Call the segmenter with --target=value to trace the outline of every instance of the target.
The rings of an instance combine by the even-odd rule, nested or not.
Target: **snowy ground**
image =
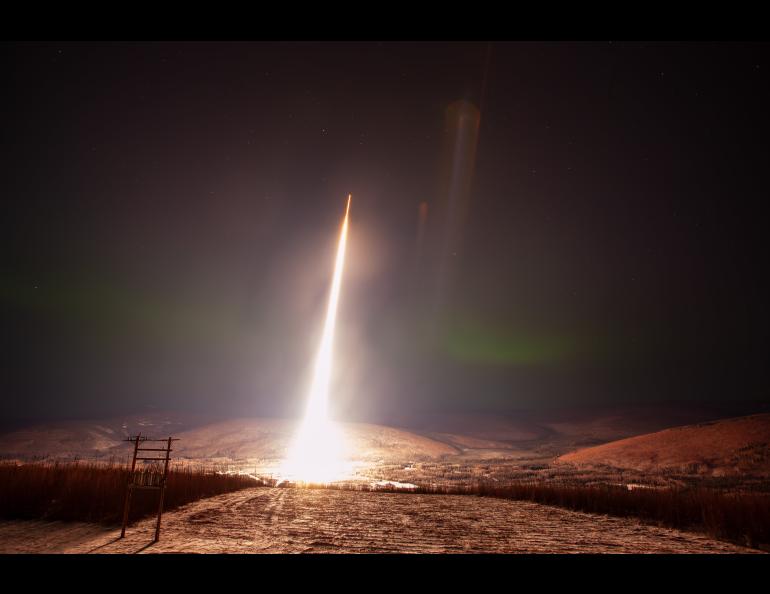
[[[160,542],[153,544],[154,520],[150,518],[128,528],[126,539],[118,539],[120,531],[82,523],[15,521],[0,522],[0,553],[150,553],[173,552],[204,553],[483,553],[730,553],[755,551],[717,541],[701,535],[644,525],[634,520],[581,513],[531,503],[478,497],[277,488],[254,488],[198,501],[164,515]]]

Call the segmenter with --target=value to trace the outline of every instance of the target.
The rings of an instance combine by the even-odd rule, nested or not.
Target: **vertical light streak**
[[[317,357],[306,417],[328,418],[328,396],[332,365],[333,340],[335,331],[338,305],[342,275],[344,266],[348,225],[348,216],[350,205],[351,195],[349,195],[336,255],[334,273],[320,347]]]
[[[348,220],[351,198],[349,194],[337,250],[332,283],[320,346],[316,358],[306,413],[287,457],[280,471],[280,480],[292,480],[306,482],[329,482],[335,479],[344,477],[346,469],[344,437],[341,430],[329,417],[328,405],[333,356],[333,342],[336,324],[338,304],[345,259],[348,227]]]

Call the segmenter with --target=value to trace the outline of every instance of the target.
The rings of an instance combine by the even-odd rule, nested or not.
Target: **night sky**
[[[412,411],[506,411],[547,407],[672,402],[768,401],[768,318],[765,205],[770,195],[770,48],[767,44],[595,42],[146,43],[4,44],[2,110],[2,416],[4,420],[109,416],[152,407],[225,416],[293,415],[301,410],[323,319],[339,229],[348,192],[353,194],[348,255],[338,318],[333,399],[340,416],[369,420]]]

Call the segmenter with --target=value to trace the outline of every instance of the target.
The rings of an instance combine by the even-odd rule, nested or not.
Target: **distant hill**
[[[75,457],[91,458],[98,457],[123,456],[126,445],[123,441],[126,437],[140,433],[153,436],[165,436],[178,433],[203,424],[207,421],[200,416],[166,412],[155,412],[145,414],[96,420],[64,421],[40,424],[16,430],[0,435],[0,456],[5,457],[39,458],[52,457],[70,458]]]
[[[534,419],[547,429],[578,446],[589,446],[654,432],[669,428],[764,412],[768,411],[755,405],[743,410],[739,407],[736,411],[728,407],[698,404],[669,403],[669,404],[610,406],[556,409],[537,414]]]
[[[638,470],[643,472],[669,470],[716,476],[744,474],[770,475],[770,414],[759,414],[743,417],[725,419],[673,428],[619,440],[565,454],[558,458],[557,462],[586,466],[609,466],[617,468]]]
[[[130,454],[130,446],[124,441],[127,436],[140,432],[151,437],[160,438],[172,435],[180,440],[174,447],[174,459],[186,458],[196,460],[277,459],[284,456],[294,434],[296,423],[287,419],[251,418],[205,423],[199,419],[182,421],[166,415],[157,415],[105,420],[81,421],[69,421],[40,425],[18,430],[0,436],[0,456],[7,458],[53,458],[114,459],[121,460]],[[343,423],[343,429],[357,454],[357,459],[371,461],[436,459],[446,455],[458,454],[458,450],[452,446],[404,430],[364,423]]]
[[[768,441],[767,414],[754,415],[745,425],[726,425],[701,422],[714,419],[714,411],[694,408],[618,408],[612,409],[587,409],[510,413],[506,415],[478,414],[432,414],[416,419],[405,418],[397,427],[367,423],[342,423],[359,460],[394,462],[433,460],[456,455],[488,460],[500,458],[523,459],[530,455],[548,460],[559,454],[584,447],[577,452],[562,456],[559,461],[636,468],[651,468],[690,465],[727,472],[724,468],[741,467],[761,456]],[[156,412],[111,419],[57,422],[32,426],[0,435],[0,458],[80,458],[122,461],[131,452],[125,438],[138,432],[157,438],[173,435],[181,440],[175,444],[174,458],[225,463],[236,460],[275,460],[284,456],[294,433],[295,422],[287,419],[249,418],[219,420],[180,413]],[[687,428],[667,429],[684,423],[702,430],[689,441]],[[730,448],[739,451],[735,460],[725,454]],[[649,443],[650,436],[659,436]]]
[[[411,418],[391,418],[388,423],[456,446],[463,449],[518,450],[550,446],[561,452],[580,447],[590,446],[682,425],[704,422],[735,415],[715,407],[690,404],[668,404],[664,405],[632,405],[609,407],[582,407],[510,412],[497,414],[483,413],[433,413]],[[755,409],[737,413],[742,414],[765,411]]]
[[[422,418],[401,420],[394,423],[406,429],[454,446],[460,449],[481,449],[500,450],[513,449],[529,442],[547,440],[553,432],[526,418],[519,418],[511,415],[439,413],[426,415]]]
[[[193,429],[179,434],[178,455],[191,458],[251,458],[274,459],[284,456],[294,434],[296,423],[288,420],[278,419],[250,418],[220,422]],[[446,455],[456,454],[457,450],[443,443],[403,430],[371,424],[359,423],[342,423],[343,430],[360,460],[391,460],[434,459]]]

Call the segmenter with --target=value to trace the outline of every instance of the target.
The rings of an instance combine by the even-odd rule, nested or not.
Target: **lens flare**
[[[326,483],[345,478],[350,472],[346,439],[339,425],[331,420],[328,413],[329,391],[333,356],[333,342],[341,283],[344,265],[348,226],[348,217],[351,199],[349,195],[339,240],[329,301],[319,350],[316,358],[313,377],[305,416],[299,427],[293,443],[279,472],[280,481],[289,480],[311,483]]]

